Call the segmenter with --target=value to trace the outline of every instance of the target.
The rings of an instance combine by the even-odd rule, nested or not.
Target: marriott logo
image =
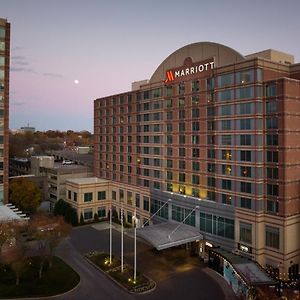
[[[168,83],[173,81],[177,78],[179,78],[185,76],[192,75],[206,71],[214,69],[214,61],[209,61],[209,62],[197,64],[193,66],[188,67],[179,69],[180,70],[168,70],[166,73],[166,78],[164,82],[164,83]]]

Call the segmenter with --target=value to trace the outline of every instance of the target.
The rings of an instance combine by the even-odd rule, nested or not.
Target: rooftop
[[[71,183],[78,184],[96,184],[105,183],[109,183],[109,181],[104,179],[102,179],[95,177],[85,177],[87,178],[82,178],[68,179],[67,181]]]

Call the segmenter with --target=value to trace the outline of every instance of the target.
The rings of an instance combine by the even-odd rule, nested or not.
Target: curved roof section
[[[150,80],[150,84],[164,80],[166,71],[175,68],[183,66],[185,59],[189,57],[191,58],[193,62],[196,62],[208,59],[214,57],[215,61],[215,67],[219,67],[227,65],[245,60],[245,57],[233,49],[224,45],[216,43],[210,42],[197,42],[185,46],[177,50],[167,57],[159,66],[153,74]]]

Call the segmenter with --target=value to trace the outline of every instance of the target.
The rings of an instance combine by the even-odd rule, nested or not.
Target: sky
[[[39,130],[86,130],[93,131],[93,101],[97,98],[129,91],[132,82],[150,78],[161,62],[174,51],[190,43],[205,41],[220,43],[230,47],[245,55],[271,48],[295,55],[295,62],[300,62],[300,17],[300,0],[211,0],[207,1],[199,0],[50,0],[0,0],[0,17],[5,18],[11,23],[11,62],[10,85],[10,129],[16,129],[29,124]],[[78,84],[73,82],[78,79]]]

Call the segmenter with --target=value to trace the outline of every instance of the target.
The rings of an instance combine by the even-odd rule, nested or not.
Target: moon
[[[75,84],[79,84],[79,80],[75,79],[74,82]]]

